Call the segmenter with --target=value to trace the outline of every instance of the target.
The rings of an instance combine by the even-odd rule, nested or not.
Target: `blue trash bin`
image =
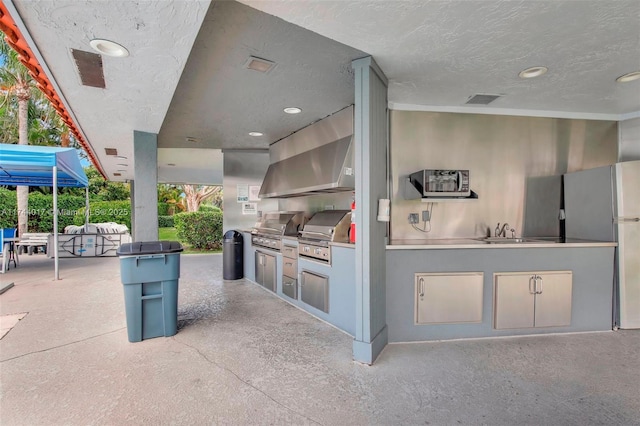
[[[128,337],[129,342],[138,342],[145,339],[163,336],[174,336],[177,332],[177,310],[178,286],[180,271],[180,254],[183,250],[182,244],[175,241],[154,241],[150,242],[138,242],[122,244],[117,251],[120,260],[121,278],[124,290],[126,318]]]

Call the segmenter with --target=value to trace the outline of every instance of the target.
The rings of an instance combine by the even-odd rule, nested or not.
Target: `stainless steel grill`
[[[330,263],[331,261],[331,251],[329,245],[330,242],[338,242],[349,243],[349,229],[351,221],[351,210],[326,210],[317,213],[305,224],[303,229],[300,233],[299,242],[299,256],[308,257]]]
[[[297,237],[299,231],[304,224],[306,219],[305,212],[297,211],[281,211],[277,212],[265,212],[252,230],[252,245],[268,248],[273,250],[280,251],[282,243],[281,242],[283,236],[292,236]]]

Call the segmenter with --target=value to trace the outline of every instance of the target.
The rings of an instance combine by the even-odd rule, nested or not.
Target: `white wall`
[[[557,218],[561,201],[561,177],[564,173],[616,163],[618,155],[618,122],[612,121],[582,120],[426,112],[392,111],[390,120],[391,174],[393,189],[391,209],[391,236],[392,240],[403,239],[465,238],[487,236],[488,231],[493,233],[497,223],[508,222],[516,231],[516,235],[541,236],[558,236],[560,224]],[[424,233],[413,229],[408,221],[408,213],[419,213],[432,207],[429,203],[405,199],[403,191],[406,175],[424,169],[470,169],[470,186],[478,195],[478,200],[461,202],[440,202],[433,205],[430,233]]]
[[[269,165],[269,154],[267,150],[224,150],[223,154],[224,158],[223,201],[223,232],[233,229],[239,230],[253,228],[258,217],[254,214],[242,214],[242,203],[237,202],[237,191],[238,185],[260,186]],[[258,211],[278,211],[278,200],[261,200],[256,202]]]

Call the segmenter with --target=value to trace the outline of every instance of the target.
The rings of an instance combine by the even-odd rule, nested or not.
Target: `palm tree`
[[[57,145],[68,146],[76,140],[70,137],[70,132],[50,103],[36,86],[35,82],[25,66],[19,61],[17,53],[6,43],[4,37],[0,37],[0,56],[2,63],[0,70],[0,93],[3,97],[0,101],[0,136],[3,143],[16,143],[23,145],[33,144],[38,145]],[[25,186],[17,186],[18,231],[19,235],[27,231],[28,213],[28,198],[29,188]]]
[[[5,61],[0,71],[0,87],[4,93],[3,106],[12,100],[16,100],[18,105],[18,144],[23,145],[28,145],[28,112],[29,102],[32,97],[32,93],[37,90],[35,83],[28,71],[19,61],[17,53],[9,47],[3,37],[0,43],[0,53]],[[17,193],[18,223],[18,234],[21,235],[27,231],[28,215],[28,186],[17,186]]]

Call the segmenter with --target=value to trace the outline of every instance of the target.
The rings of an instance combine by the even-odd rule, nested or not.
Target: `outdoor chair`
[[[18,258],[15,249],[15,243],[14,239],[17,233],[17,229],[13,228],[2,228],[0,231],[0,256],[2,256],[2,263],[1,272],[5,273],[10,265],[12,259],[16,268],[18,263]]]
[[[0,231],[0,238],[2,238],[0,241],[0,253],[2,256],[2,273],[6,272],[10,265],[13,259],[13,266],[16,267],[18,266],[18,255],[15,249],[15,238],[19,231],[15,228],[2,228]]]

